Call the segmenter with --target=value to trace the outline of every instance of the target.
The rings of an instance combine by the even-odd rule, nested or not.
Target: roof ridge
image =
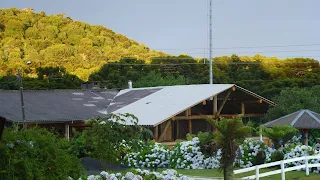
[[[306,112],[307,112],[307,111],[303,109],[304,110],[300,110],[299,114],[294,118],[296,119],[292,119],[294,120],[290,123],[291,126],[295,126],[294,125],[302,115]]]
[[[302,110],[297,110],[299,111],[296,111],[292,113],[286,115],[278,118],[274,120],[268,122],[262,125],[265,126],[266,126],[270,124],[278,121],[283,118],[285,118],[299,112],[300,111]]]

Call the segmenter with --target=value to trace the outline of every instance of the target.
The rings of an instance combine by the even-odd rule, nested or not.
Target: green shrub
[[[201,132],[201,131],[196,135],[187,133],[187,140],[191,142],[194,137],[198,137],[200,142],[200,149],[203,154],[207,156],[211,156],[215,154],[217,150],[216,145],[214,141],[214,137],[212,132]]]
[[[75,177],[79,177],[83,169],[78,158],[68,153],[69,143],[64,139],[59,139],[52,133],[44,129],[37,127],[19,131],[9,128],[4,131],[3,138],[0,144],[0,168],[1,166],[0,175],[1,179],[67,179],[68,176]]]
[[[130,149],[133,151],[138,151],[141,147],[138,140],[146,140],[152,138],[152,132],[144,127],[138,126],[138,119],[134,116],[130,114],[118,114],[120,115],[111,114],[110,118],[100,118],[92,119],[88,122],[91,126],[84,131],[85,135],[86,143],[86,148],[88,156],[109,161],[110,162],[116,162],[120,161],[120,158],[124,156],[125,153],[128,153],[126,148],[122,148],[122,143],[132,142],[136,142],[130,144]]]

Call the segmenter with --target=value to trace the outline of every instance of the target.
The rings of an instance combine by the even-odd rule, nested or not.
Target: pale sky
[[[195,57],[208,57],[207,51],[208,45],[208,0],[97,0],[1,0],[0,8],[6,8],[15,7],[20,9],[28,7],[33,9],[37,12],[44,11],[48,14],[53,14],[64,13],[73,19],[92,24],[102,25],[135,40],[140,43],[144,43],[152,49],[159,50],[175,55],[182,53],[186,53]],[[319,9],[320,5],[320,0],[213,0],[213,49],[213,56],[229,55],[233,53],[241,55],[251,55],[258,53],[268,56],[288,57],[297,56],[313,57],[320,60],[320,13]],[[233,48],[234,47],[257,47],[255,48]],[[284,47],[265,47],[267,46],[286,46]],[[215,49],[217,48],[230,48],[232,49]]]

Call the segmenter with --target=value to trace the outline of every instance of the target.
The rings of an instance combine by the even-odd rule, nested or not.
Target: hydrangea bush
[[[204,156],[200,150],[200,142],[198,137],[194,137],[191,141],[186,141],[178,143],[171,152],[170,162],[170,166],[173,168],[177,168],[196,169],[203,168],[203,164]]]
[[[165,146],[159,143],[152,143],[142,148],[140,152],[138,152],[128,153],[124,158],[124,162],[128,164],[128,166],[134,167],[147,168],[155,168],[153,169],[168,167],[169,165],[170,153],[169,149]]]
[[[144,180],[142,179],[151,180],[188,180],[188,178],[187,177],[180,174],[178,174],[176,170],[168,169],[164,171],[161,173],[153,171],[137,169],[132,172],[123,173],[109,173],[105,171],[103,171],[98,175],[90,175],[86,177],[79,178],[78,180]],[[70,178],[69,176],[69,180],[72,180],[71,176]]]
[[[132,167],[146,168],[169,168],[167,167],[175,168],[194,169],[215,168],[219,168],[219,161],[221,157],[221,150],[218,150],[217,153],[210,157],[205,157],[205,155],[201,152],[199,138],[195,137],[191,141],[187,141],[178,143],[171,151],[165,146],[158,143],[154,143],[144,148],[139,152],[135,152],[127,154],[124,159],[124,163],[125,163]]]
[[[262,142],[258,140],[249,139],[242,142],[244,143],[239,146],[239,149],[237,153],[237,159],[236,161],[237,165],[243,168],[251,167],[252,166],[266,162],[270,162],[271,160],[271,155],[274,150],[271,148],[267,146]]]

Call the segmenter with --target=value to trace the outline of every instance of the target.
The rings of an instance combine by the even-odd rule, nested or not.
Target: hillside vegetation
[[[140,59],[148,60],[152,57],[156,57],[166,55],[163,53],[150,50],[146,45],[137,43],[137,42],[102,26],[94,26],[83,22],[75,21],[63,14],[53,15],[47,16],[44,12],[34,13],[32,9],[26,9],[20,10],[13,8],[9,9],[0,9],[0,76],[15,73],[18,68],[22,67],[31,75],[35,75],[35,69],[39,67],[50,67],[63,66],[70,73],[76,75],[85,81],[91,73],[98,70],[103,65],[109,62],[117,61],[122,57],[134,57]],[[32,65],[26,67],[25,61],[32,61]]]
[[[0,89],[18,89],[17,70],[22,67],[24,71],[24,89],[65,89],[80,88],[81,82],[89,80],[99,82],[101,88],[127,88],[127,80],[133,80],[133,87],[184,84],[201,84],[209,82],[209,68],[207,59],[197,59],[187,55],[173,56],[151,50],[145,45],[129,39],[123,35],[117,34],[111,30],[101,26],[95,26],[73,20],[63,14],[47,16],[44,12],[34,13],[32,9],[17,10],[19,9],[0,9]],[[320,84],[320,66],[317,60],[309,58],[290,58],[280,59],[276,57],[266,57],[261,55],[247,56],[232,55],[213,58],[213,71],[214,83],[233,83],[241,86],[265,97],[272,98],[285,88],[302,87],[312,87]],[[26,61],[32,61],[31,65],[27,66]]]

